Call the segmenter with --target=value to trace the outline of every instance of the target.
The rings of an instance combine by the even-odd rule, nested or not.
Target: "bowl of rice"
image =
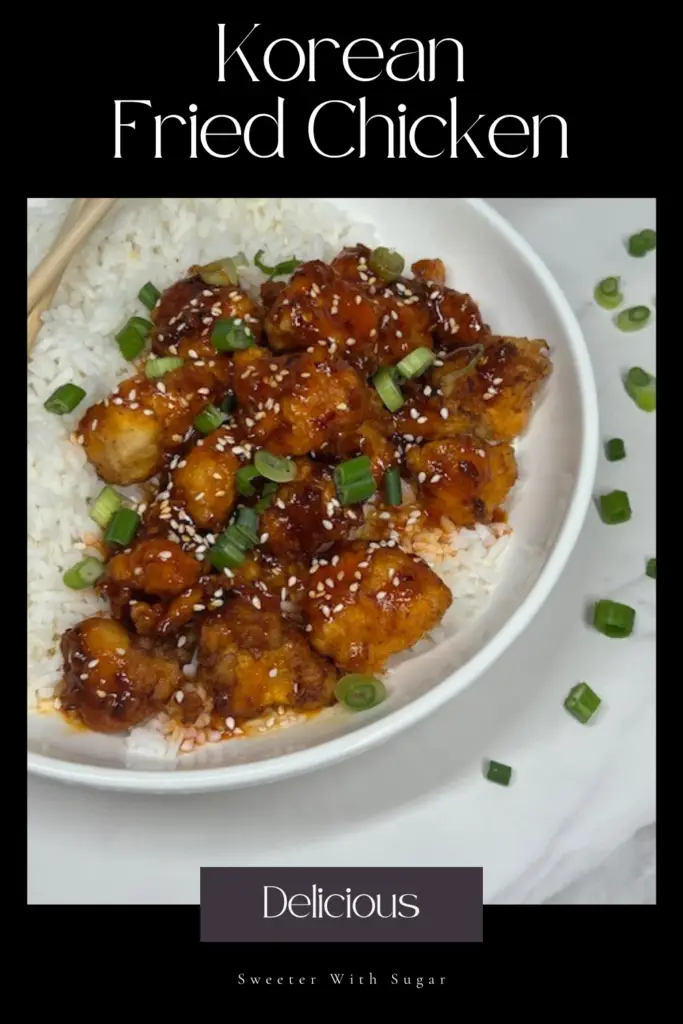
[[[127,791],[180,793],[236,788],[281,779],[335,763],[378,744],[430,714],[474,682],[500,657],[536,615],[561,573],[578,538],[591,498],[598,453],[598,404],[592,369],[583,334],[559,286],[537,255],[505,220],[480,199],[218,199],[121,199],[70,263],[28,362],[28,771],[58,781]],[[45,400],[61,383],[76,381],[95,403],[131,373],[112,337],[134,310],[134,299],[148,280],[166,289],[192,266],[218,259],[227,251],[249,253],[265,248],[272,260],[331,260],[342,248],[360,243],[393,247],[411,261],[439,255],[457,289],[472,295],[494,333],[547,341],[553,369],[535,404],[528,428],[514,443],[520,475],[505,505],[505,520],[460,529],[445,519],[434,529],[408,529],[400,541],[405,550],[422,558],[449,588],[453,601],[439,625],[409,650],[391,659],[386,677],[386,700],[359,715],[337,704],[312,717],[279,709],[225,743],[204,729],[180,730],[162,714],[122,734],[109,735],[73,728],[55,708],[62,667],[59,637],[79,620],[108,611],[93,590],[68,590],[63,583],[64,572],[93,542],[88,507],[103,485],[72,433],[79,413],[57,418],[45,410]],[[54,241],[70,200],[35,200],[28,204],[28,272],[35,267]],[[264,277],[257,267],[247,267],[241,280],[257,294]]]

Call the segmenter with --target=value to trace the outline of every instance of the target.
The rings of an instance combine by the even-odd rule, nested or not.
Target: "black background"
[[[26,34],[15,41],[24,64],[7,111],[5,157],[7,170],[17,157],[29,195],[155,194],[316,196],[340,194],[386,196],[449,195],[460,192],[522,196],[660,194],[673,180],[678,139],[676,112],[666,105],[665,78],[676,65],[667,35],[644,16],[635,27],[617,11],[539,8],[533,18],[526,7],[481,6],[476,11],[435,18],[431,9],[414,5],[390,10],[373,25],[358,16],[383,12],[335,6],[325,21],[310,6],[287,9],[288,21],[264,21],[245,48],[262,80],[253,84],[235,56],[228,66],[226,84],[217,82],[219,21],[235,46],[248,32],[254,21],[231,22],[229,8],[213,11],[107,8],[78,15],[40,11],[33,26],[24,11]],[[654,908],[485,908],[483,945],[382,948],[200,946],[198,907],[27,907],[30,941],[64,996],[103,999],[127,1013],[133,1002],[132,981],[165,1012],[178,1012],[186,999],[200,1012],[229,1009],[238,992],[237,975],[319,975],[318,992],[330,971],[446,975],[448,995],[467,993],[480,1010],[501,998],[521,1007],[528,997],[537,1004],[539,981],[577,1011],[588,992],[605,986],[605,958],[617,957],[622,988],[638,989],[642,954],[655,948]],[[560,159],[559,132],[544,134],[539,158],[503,159],[490,150],[483,135],[472,132],[486,156],[478,160],[464,143],[457,159],[385,159],[381,125],[369,156],[329,161],[315,155],[306,138],[306,123],[313,108],[327,98],[356,102],[365,95],[374,113],[393,113],[404,102],[411,117],[445,111],[449,97],[457,95],[463,129],[483,113],[487,127],[499,115],[561,115],[568,123],[568,158]],[[458,38],[464,46],[464,82],[457,83],[447,60],[441,60],[435,83],[355,83],[344,74],[338,51],[322,47],[318,82],[273,83],[261,71],[264,45],[283,35],[300,41],[331,36],[343,44],[365,35],[387,46],[401,37]],[[199,119],[227,112],[243,123],[254,113],[274,110],[277,95],[286,98],[286,159],[258,160],[243,151],[231,159],[189,158],[187,129],[164,129],[164,159],[154,159],[152,117],[143,107],[131,108],[139,128],[124,130],[123,159],[114,160],[114,100],[150,99],[154,114],[186,114],[195,102]],[[327,147],[358,144],[346,111],[320,139]],[[277,989],[277,996],[309,1002],[296,987]],[[55,998],[50,983],[36,986],[31,999]],[[668,316],[663,289],[657,319]],[[658,223],[660,250],[667,245]],[[6,55],[16,45],[6,36]],[[402,1000],[409,989],[393,988]]]

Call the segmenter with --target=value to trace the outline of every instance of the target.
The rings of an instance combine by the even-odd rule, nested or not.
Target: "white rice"
[[[69,268],[35,345],[28,367],[28,704],[31,711],[50,699],[60,676],[59,639],[63,631],[89,615],[106,611],[106,606],[89,591],[70,591],[62,582],[63,571],[85,554],[98,529],[88,516],[86,501],[103,487],[80,446],[69,438],[86,405],[61,418],[44,411],[43,403],[58,385],[71,381],[86,389],[88,405],[99,400],[131,372],[112,337],[129,316],[142,313],[136,295],[148,279],[162,290],[183,275],[191,264],[208,262],[231,252],[243,251],[251,258],[259,248],[265,248],[264,260],[270,264],[289,257],[330,259],[344,244],[377,243],[372,226],[353,224],[333,206],[312,199],[121,199]],[[500,574],[500,560],[509,539],[501,529],[481,527],[450,533],[450,546],[419,551],[449,584],[456,601],[441,629],[451,630],[481,610]],[[53,241],[71,199],[30,201],[28,212],[28,273],[35,267]],[[133,731],[130,747],[144,746],[153,757],[177,753],[178,737],[166,738],[155,723]],[[247,283],[257,287],[264,278],[257,269],[247,270]]]

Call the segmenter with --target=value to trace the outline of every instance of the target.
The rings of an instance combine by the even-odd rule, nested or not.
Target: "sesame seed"
[[[440,410],[440,415],[442,419],[447,420],[449,416],[449,410],[445,407]]]
[[[277,677],[278,673],[278,668],[274,668],[269,671],[269,678],[273,678]]]
[[[196,612],[204,611],[205,609],[205,605],[203,604],[195,604],[192,609]]]
[[[381,601],[382,600],[386,597],[386,593],[385,591],[381,591],[376,594],[376,596],[377,600]]]
[[[322,524],[325,529],[329,531],[333,530],[333,524],[328,520],[323,520]]]
[[[257,597],[253,597],[251,602],[254,607],[258,610],[262,609],[261,608],[261,602],[259,598]]]
[[[441,479],[441,475],[439,474],[435,474],[430,478],[430,483],[434,484],[438,483]]]
[[[160,560],[166,561],[172,558],[172,552],[167,550],[160,552],[158,556]]]
[[[177,642],[177,648],[181,648],[185,645],[187,641],[187,637],[185,636],[180,636]]]
[[[91,669],[96,667],[99,663],[99,659],[94,659],[89,662],[88,663],[88,668]]]

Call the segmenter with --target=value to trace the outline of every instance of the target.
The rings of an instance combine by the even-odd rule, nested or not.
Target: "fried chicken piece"
[[[407,455],[407,464],[418,483],[419,501],[429,514],[437,520],[444,516],[450,519],[456,526],[471,527],[478,523],[488,523],[492,521],[494,510],[503,503],[517,479],[517,463],[513,448],[506,443],[492,445],[467,435],[412,447]]]
[[[274,454],[299,456],[323,450],[333,438],[352,430],[364,420],[370,399],[369,390],[356,371],[341,357],[326,358],[327,352],[321,349],[313,353],[304,352],[275,356],[263,349],[254,347],[236,353],[234,360],[235,376],[234,388],[238,403],[236,418],[245,428],[254,443],[266,447]]]
[[[124,486],[145,481],[163,469],[165,455],[181,447],[198,413],[223,390],[207,368],[186,364],[164,376],[163,380],[149,380],[143,373],[123,381],[107,399],[90,407],[80,421],[77,432],[82,438],[86,454],[102,479],[109,483]]]
[[[180,355],[179,347],[186,337],[209,338],[216,321],[220,319],[234,319],[242,321],[253,335],[256,342],[260,340],[262,329],[262,310],[246,292],[238,285],[215,286],[206,284],[196,271],[201,268],[191,267],[188,276],[180,280],[164,291],[151,314],[154,327],[152,342],[154,351],[163,355]]]
[[[312,629],[307,635],[310,643],[320,654],[332,659],[338,667],[349,672],[381,672],[390,656],[412,647],[439,622],[452,603],[451,591],[419,557],[407,554],[397,547],[356,541],[351,543],[335,545],[318,564],[314,563],[309,579],[309,590],[303,604],[303,611]]]
[[[280,485],[269,508],[261,515],[260,532],[268,538],[264,545],[282,559],[293,558],[304,561],[319,550],[324,544],[347,537],[352,528],[359,525],[359,512],[342,508],[338,498],[332,469],[307,459],[297,459],[297,477],[291,482]]]
[[[488,440],[511,441],[524,432],[530,419],[534,400],[544,380],[550,375],[552,369],[546,341],[521,338],[494,337],[486,344],[475,364],[476,350],[457,352],[442,366],[433,368],[432,375],[433,382],[457,409],[459,414],[470,419],[469,431]],[[463,369],[469,366],[469,371],[463,374]]]
[[[207,616],[202,626],[199,647],[197,683],[212,691],[214,712],[222,716],[231,716],[239,720],[257,717],[269,709],[281,706],[304,710],[322,708],[333,703],[337,674],[333,665],[311,650],[302,632],[284,621],[277,612],[258,609],[240,596],[227,601],[223,609]]]
[[[338,275],[333,268],[319,260],[304,263],[293,275],[286,287],[281,290],[270,307],[265,322],[265,329],[270,347],[278,352],[306,349],[312,346],[329,349],[331,355],[344,351],[349,362],[357,358],[361,350],[374,351],[380,313],[378,305],[359,289]]]
[[[161,710],[174,692],[182,687],[184,677],[180,665],[173,659],[140,649],[120,623],[101,617],[91,617],[65,632],[60,643],[64,664],[64,677],[58,691],[61,707],[67,716],[75,718],[92,731],[109,733],[122,732],[145,721]]]
[[[398,463],[398,457],[396,449],[389,437],[385,434],[382,426],[376,420],[368,419],[362,423],[356,431],[339,437],[333,444],[332,449],[337,457],[343,461],[366,454],[370,459],[373,476],[378,486],[381,486],[387,469]]]
[[[184,507],[198,529],[217,531],[226,523],[237,499],[236,475],[243,462],[233,452],[233,448],[240,449],[232,427],[224,425],[196,443],[192,449],[180,459],[171,471],[166,489],[169,493],[169,498],[174,508]]]

